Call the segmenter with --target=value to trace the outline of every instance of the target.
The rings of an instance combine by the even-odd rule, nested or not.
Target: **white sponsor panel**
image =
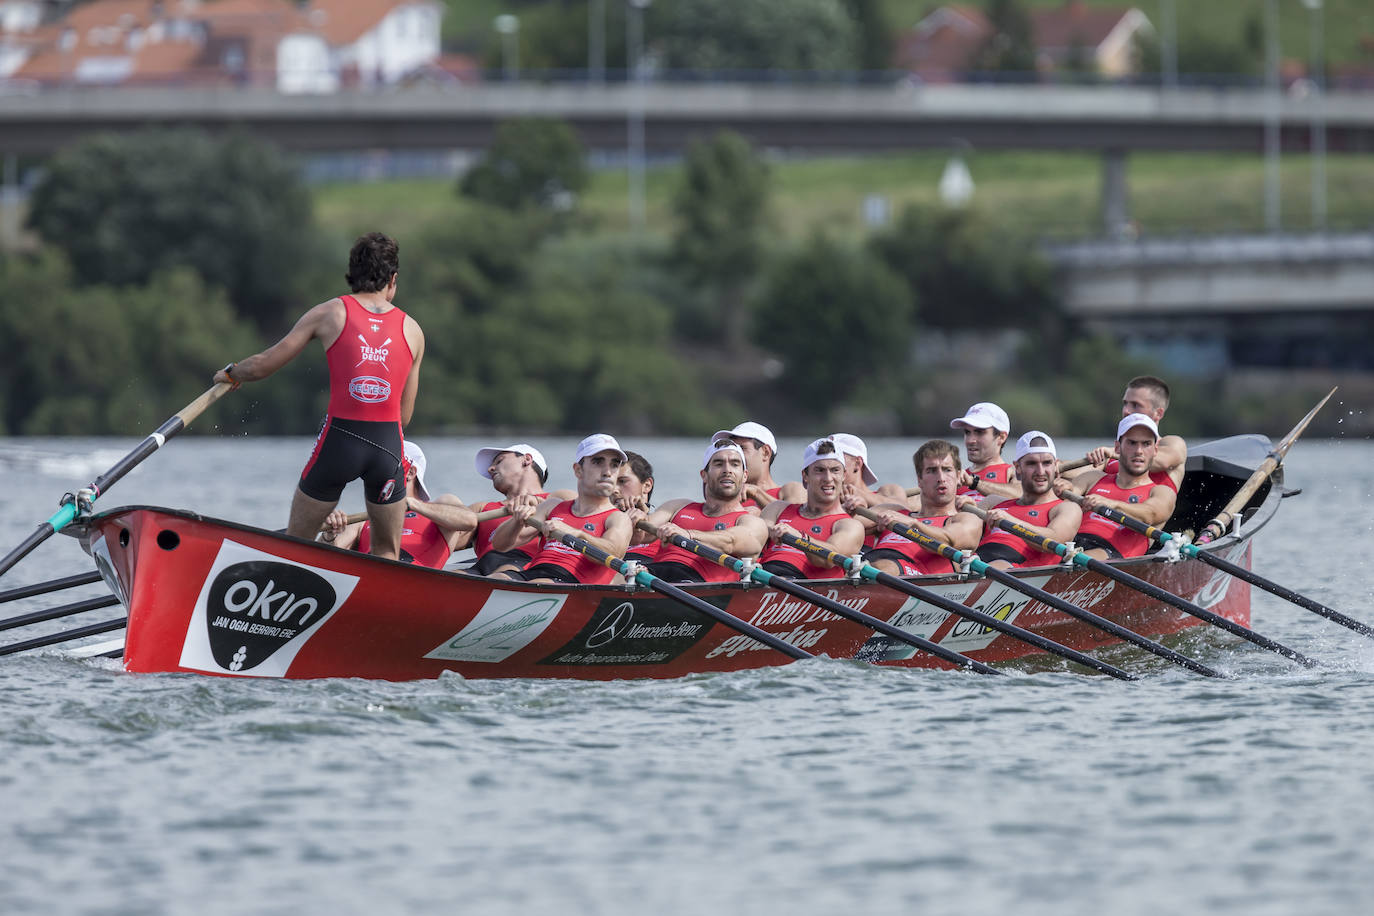
[[[359,577],[297,563],[225,538],[207,574],[190,619],[179,662],[182,667],[211,673],[283,678],[300,649],[348,599]]]
[[[503,661],[530,643],[541,634],[559,612],[566,600],[566,595],[549,596],[526,593],[494,591],[477,614],[462,630],[427,654],[424,658],[456,661],[494,663]]]

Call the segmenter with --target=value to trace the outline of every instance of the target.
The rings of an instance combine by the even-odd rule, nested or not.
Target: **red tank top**
[[[543,564],[555,566],[567,570],[579,583],[594,584],[610,584],[616,573],[608,567],[587,558],[577,551],[557,540],[549,540],[541,538],[539,550],[528,564],[527,569]],[[618,510],[614,507],[586,517],[576,515],[572,512],[573,500],[567,500],[556,505],[547,515],[550,520],[560,520],[586,537],[600,538],[604,535],[607,519]]]
[[[474,537],[474,546],[475,556],[479,559],[491,550],[491,537],[497,527],[507,520],[508,516],[486,520],[479,522]],[[500,508],[504,503],[500,501],[491,501],[484,504],[477,510],[479,514],[493,509]],[[528,555],[531,553],[531,546],[528,542],[513,549],[522,551]],[[536,493],[536,497],[542,500],[548,497],[548,493]]]
[[[1153,485],[1166,485],[1175,492],[1178,492],[1178,487],[1169,473],[1164,471],[1151,471],[1149,475]],[[1120,463],[1118,459],[1111,459],[1104,465],[1103,472],[1106,479],[1114,480],[1120,471]]]
[[[981,479],[996,483],[1010,483],[1014,467],[1008,463],[989,465],[974,475]],[[967,487],[962,487],[957,490],[957,495],[971,495],[981,498],[986,498],[986,495]]]
[[[400,545],[402,551],[409,554],[414,564],[438,569],[443,568],[451,553],[448,543],[438,525],[432,520],[413,512],[406,512]],[[359,534],[358,549],[363,552],[370,552],[370,522],[365,522]]]
[[[760,564],[775,561],[781,561],[799,570],[805,579],[843,578],[844,571],[837,567],[828,567],[812,564],[810,555],[800,549],[782,544],[770,544],[759,557]],[[801,514],[803,506],[793,504],[784,509],[777,518],[778,523],[787,524],[814,541],[830,541],[834,526],[841,521],[851,517],[843,512],[812,519]]]
[[[991,543],[1006,545],[1024,556],[1025,560],[1016,566],[1026,567],[1057,564],[1061,559],[1058,554],[1038,550],[1015,534],[996,528],[987,532],[979,546]],[[994,508],[1003,510],[1025,525],[1044,528],[1048,523],[1051,511],[1063,501],[1058,499],[1044,503],[1025,505],[1014,499],[997,504]]]
[[[662,543],[652,563],[675,562],[693,569],[708,582],[719,582],[736,581],[740,576],[735,571],[670,543]],[[705,532],[724,530],[734,526],[740,517],[752,514],[748,509],[743,508],[715,516],[707,515],[702,501],[683,506],[671,519],[671,523],[688,531]]]
[[[395,306],[382,314],[371,313],[350,295],[342,295],[347,317],[342,333],[326,352],[331,381],[328,412],[333,418],[398,423],[401,415],[401,396],[413,363],[413,355],[404,334],[405,313]]]
[[[919,574],[952,572],[955,568],[952,562],[922,547],[915,542],[895,532],[888,530],[879,537],[875,545],[877,549],[893,550],[901,554],[917,569]],[[954,516],[950,515],[934,516],[915,519],[933,527],[943,527]]]
[[[777,487],[763,490],[775,500],[779,498],[780,491],[782,487]],[[754,499],[749,498],[742,501],[742,505],[746,508],[761,508]]]
[[[1148,549],[1149,541],[1146,537],[1131,530],[1096,513],[1085,510],[1078,534],[1093,534],[1109,542],[1124,557],[1142,556]],[[1118,486],[1114,477],[1105,477],[1089,489],[1088,493],[1100,495],[1110,499],[1131,503],[1145,502],[1154,487],[1162,484],[1155,481],[1136,487],[1125,489]]]

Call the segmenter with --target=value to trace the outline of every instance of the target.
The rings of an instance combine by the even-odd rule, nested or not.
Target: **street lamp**
[[[1281,130],[1281,105],[1279,72],[1278,0],[1265,0],[1266,67],[1267,99],[1264,137],[1265,159],[1265,209],[1266,227],[1271,232],[1277,233],[1281,226],[1280,181],[1279,165]]]
[[[589,81],[598,85],[604,82],[605,70],[605,0],[590,0],[588,24],[588,75]]]
[[[505,80],[509,81],[517,78],[519,70],[519,48],[518,43],[519,21],[517,16],[510,14],[503,14],[495,17],[493,24],[494,28],[502,37],[502,47],[503,75]]]
[[[644,72],[642,57],[643,33],[643,13],[652,0],[627,0],[627,76],[631,84],[627,88],[631,98],[628,110],[627,137],[627,151],[629,186],[629,213],[632,230],[642,230],[645,220],[645,151],[644,122],[645,117]]]
[[[1301,0],[1311,14],[1309,79],[1312,87],[1312,103],[1310,133],[1310,153],[1312,157],[1312,218],[1314,230],[1323,231],[1326,227],[1327,207],[1325,165],[1326,151],[1326,135],[1324,119],[1324,51],[1323,28],[1323,0]]]

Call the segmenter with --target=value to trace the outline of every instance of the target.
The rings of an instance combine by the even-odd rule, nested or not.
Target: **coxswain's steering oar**
[[[0,656],[6,656],[30,649],[52,645],[71,640],[124,628],[127,624],[127,617],[119,618],[39,637],[16,643],[0,646]]]
[[[704,614],[728,627],[794,659],[813,658],[812,654],[789,643],[672,585],[619,557],[614,556],[575,536],[561,534],[559,541],[586,557],[619,573],[636,582]],[[549,528],[541,521],[530,517],[525,523],[547,537]]]
[[[6,572],[31,551],[53,534],[70,524],[83,511],[89,510],[94,501],[126,474],[188,425],[206,409],[235,386],[222,382],[214,385],[165,422],[108,470],[76,494],[66,494],[58,511],[48,520],[40,524],[34,532],[0,561],[0,576]]]
[[[966,553],[931,537],[908,525],[896,524],[889,529],[956,564],[962,564],[967,561],[972,572],[1001,583],[1012,589],[1145,650],[1161,658],[1205,676],[1221,678],[1221,673],[1193,659],[1183,655],[1120,625],[1027,583],[1005,571],[984,562],[975,555]]]
[[[1223,536],[1254,494],[1280,464],[1290,447],[1300,436],[1317,413],[1334,394],[1338,388],[1334,388],[1288,433],[1280,443],[1260,464],[1219,514],[1208,522],[1195,540],[1198,544],[1204,544]]]
[[[908,644],[961,668],[969,669],[981,674],[997,675],[1002,673],[987,665],[921,637],[917,636],[861,611],[850,608],[812,590],[796,584],[790,580],[685,536],[677,535],[669,539],[677,546],[743,575],[747,573],[754,581],[803,600],[839,616],[861,624],[880,633]],[[641,520],[638,527],[657,537],[657,527]]]
[[[1071,562],[1119,582],[1142,593],[1172,606],[1188,614],[1307,667],[1316,667],[1317,662],[1297,651],[1259,634],[1253,630],[1219,615],[1155,585],[1089,556],[1081,551],[1070,552],[1067,545],[1036,533],[1017,522],[1002,520],[996,526],[1015,535],[1045,552],[1058,554]],[[986,520],[986,510],[971,505],[964,509]]]
[[[1145,523],[1111,507],[1096,507],[1093,511],[1107,519],[1158,542],[1176,544],[1180,554],[1200,561],[1278,596],[1367,637],[1374,638],[1374,628],[1256,574],[1249,569],[1212,554],[1165,531]],[[1083,497],[1072,491],[1065,491],[1064,497],[1081,505]]]

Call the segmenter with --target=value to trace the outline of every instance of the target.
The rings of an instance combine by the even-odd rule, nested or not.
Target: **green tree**
[[[881,390],[902,376],[913,333],[914,304],[911,293],[903,280],[864,248],[845,245],[824,234],[815,234],[799,249],[780,256],[768,269],[754,311],[759,334],[767,336],[768,346],[784,361],[780,384],[803,399],[830,408],[858,389]]]
[[[1057,331],[1060,309],[1051,271],[1031,242],[984,220],[973,211],[911,206],[904,209],[891,227],[870,237],[871,248],[886,265],[906,280],[921,306],[923,323],[946,329],[975,329],[987,327],[1022,327],[1044,332]]]
[[[842,0],[843,6],[856,27],[857,57],[859,68],[866,71],[879,72],[888,70],[892,65],[894,36],[885,5],[881,0]]]
[[[699,290],[707,301],[708,320],[701,329],[711,338],[713,329],[725,327],[727,344],[736,351],[743,344],[748,316],[742,308],[748,283],[756,276],[762,264],[771,185],[768,168],[742,136],[724,130],[708,141],[694,142],[688,150],[681,183],[672,200],[676,219],[671,256],[693,288]]]
[[[805,71],[836,72],[854,71],[862,65],[859,56],[860,41],[856,23],[847,13],[842,0],[675,0],[665,4],[653,24],[653,46],[661,56],[661,65],[669,70]]]
[[[46,242],[67,253],[78,285],[142,285],[160,270],[181,266],[195,268],[209,285],[225,289],[238,310],[269,330],[279,328],[302,295],[296,280],[316,252],[310,199],[293,166],[275,148],[241,135],[218,141],[199,131],[180,129],[97,136],[56,154],[32,196],[28,223]]]
[[[511,210],[534,207],[558,211],[570,209],[589,179],[583,147],[571,127],[564,122],[551,119],[529,118],[505,122],[498,126],[490,146],[480,162],[460,179],[460,193],[474,200]]]
[[[984,71],[1030,74],[1036,70],[1035,50],[1029,16],[1019,0],[986,0],[985,13],[992,28],[992,33],[977,57],[977,68]]]

